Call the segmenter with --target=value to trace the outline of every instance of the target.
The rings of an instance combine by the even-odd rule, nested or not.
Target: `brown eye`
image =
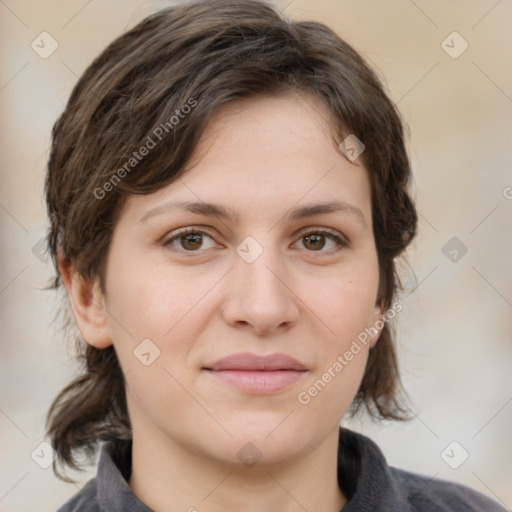
[[[313,235],[308,235],[304,237],[305,242],[304,243],[305,246],[309,249],[315,250],[322,249],[325,245],[325,235],[321,234],[311,234]]]
[[[204,232],[193,228],[190,228],[178,231],[177,233],[166,241],[164,245],[178,251],[187,252],[200,252],[203,250],[214,246],[213,240],[211,236]],[[207,239],[211,240],[210,246],[204,247],[205,242]]]
[[[187,234],[179,237],[181,247],[187,250],[194,250],[199,249],[203,242],[202,239],[202,234],[196,233]]]
[[[348,244],[343,237],[335,232],[333,232],[321,229],[317,229],[317,230],[304,233],[300,238],[305,248],[310,252],[318,252],[323,253],[328,252],[332,249],[340,249],[348,246]],[[329,247],[329,242],[331,242],[331,247]],[[327,246],[326,250],[323,249]]]

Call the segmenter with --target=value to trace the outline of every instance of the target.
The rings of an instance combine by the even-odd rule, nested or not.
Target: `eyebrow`
[[[145,222],[150,218],[172,210],[179,210],[205,216],[214,217],[236,223],[239,219],[238,213],[231,208],[212,203],[200,201],[169,201],[153,208],[144,213],[139,222]],[[321,203],[314,203],[301,206],[295,206],[283,216],[284,221],[294,221],[309,217],[332,213],[341,212],[355,217],[362,225],[366,227],[366,221],[361,209],[349,203],[337,200]]]

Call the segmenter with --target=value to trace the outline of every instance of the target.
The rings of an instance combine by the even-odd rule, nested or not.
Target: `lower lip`
[[[274,393],[282,390],[298,382],[305,375],[306,371],[283,370],[269,371],[224,370],[220,371],[206,370],[209,374],[227,384],[243,392],[250,394],[262,395]]]

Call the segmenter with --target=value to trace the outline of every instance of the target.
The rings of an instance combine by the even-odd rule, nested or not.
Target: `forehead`
[[[274,217],[284,208],[289,209],[302,203],[344,201],[360,208],[365,217],[371,217],[370,188],[366,170],[361,162],[350,162],[340,153],[333,139],[328,110],[320,99],[313,95],[300,93],[277,97],[260,96],[234,101],[221,108],[208,124],[194,153],[180,179],[148,196],[133,196],[128,199],[127,206],[140,212],[171,199],[181,201],[200,201],[227,205],[242,216],[253,216],[256,210],[261,218],[266,214]]]
[[[268,159],[282,160],[302,156],[310,159],[327,150],[340,156],[333,144],[328,110],[320,99],[311,93],[295,92],[280,96],[257,96],[235,100],[222,107],[211,119],[204,132],[192,158],[187,167],[192,170],[206,155],[206,160],[221,159],[224,153],[228,152],[231,159],[236,158],[232,165],[240,164],[240,160],[245,160],[245,165],[249,164],[251,158],[256,158],[255,163],[267,163]],[[315,145],[317,150],[313,151]]]

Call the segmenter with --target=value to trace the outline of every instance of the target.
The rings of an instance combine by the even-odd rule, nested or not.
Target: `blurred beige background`
[[[405,308],[398,318],[398,341],[405,384],[411,397],[416,419],[406,424],[375,424],[360,420],[345,423],[373,438],[382,448],[390,464],[427,475],[461,482],[489,495],[512,510],[512,232],[512,2],[494,0],[392,0],[384,2],[376,0],[284,0],[279,4],[292,18],[316,20],[327,23],[368,58],[385,81],[411,130],[409,142],[415,177],[414,192],[420,214],[419,236],[407,256],[416,281],[405,267],[406,290],[401,297]],[[78,487],[63,483],[33,461],[30,455],[43,440],[44,416],[53,397],[69,380],[73,372],[72,351],[52,325],[56,302],[53,292],[42,291],[53,269],[36,251],[46,226],[42,192],[50,131],[80,73],[112,39],[170,1],[0,0],[0,227],[0,331],[0,511],[55,511]],[[44,31],[46,43],[37,54],[30,44]],[[46,58],[52,43],[59,47]],[[84,483],[93,472],[80,476]]]

